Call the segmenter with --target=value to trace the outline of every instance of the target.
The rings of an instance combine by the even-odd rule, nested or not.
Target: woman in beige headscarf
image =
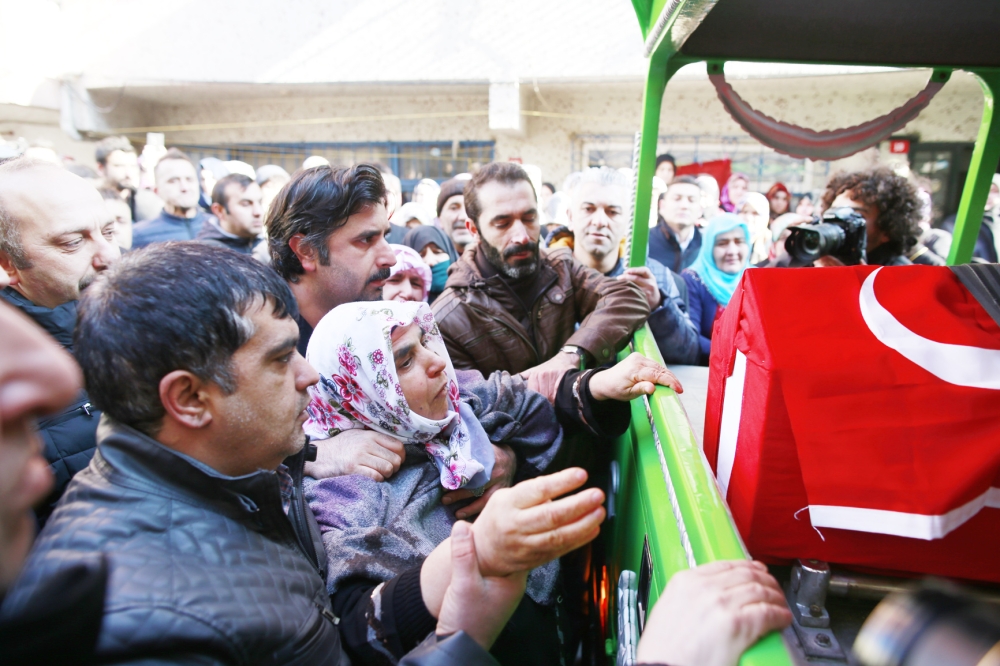
[[[766,197],[762,194],[754,192],[748,192],[738,206],[738,214],[746,221],[751,233],[751,247],[750,264],[755,265],[768,259],[771,240],[771,233],[768,227],[770,210],[770,206]]]

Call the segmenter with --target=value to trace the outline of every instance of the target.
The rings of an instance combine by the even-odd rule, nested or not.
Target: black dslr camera
[[[812,265],[815,260],[825,256],[832,256],[847,265],[858,265],[865,259],[867,232],[865,218],[851,208],[844,207],[826,211],[822,219],[811,223],[790,228],[790,234],[785,241],[785,249],[791,259],[790,266],[797,267]]]

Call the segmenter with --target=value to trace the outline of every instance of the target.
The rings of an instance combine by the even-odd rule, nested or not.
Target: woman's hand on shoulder
[[[666,386],[678,393],[683,393],[683,387],[677,378],[662,365],[638,353],[633,353],[624,360],[612,367],[595,373],[589,380],[589,389],[594,399],[599,401],[608,400],[628,401],[641,395],[650,395],[654,392],[656,385]]]

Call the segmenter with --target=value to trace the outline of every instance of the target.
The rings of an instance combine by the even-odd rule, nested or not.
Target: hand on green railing
[[[792,617],[778,583],[761,563],[740,560],[714,562],[675,573],[652,610],[638,647],[637,660],[639,664],[669,664],[673,666],[735,666],[746,649],[767,633],[782,629],[790,624]]]
[[[652,395],[657,385],[670,387],[677,393],[683,393],[683,387],[677,378],[662,365],[638,353],[633,353],[613,367],[595,373],[589,383],[589,388],[594,399],[599,401],[608,400],[628,401],[643,395]]]

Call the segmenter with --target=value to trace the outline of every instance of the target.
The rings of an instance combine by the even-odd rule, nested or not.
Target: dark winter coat
[[[43,444],[43,454],[50,465],[55,478],[52,493],[36,511],[40,525],[44,523],[74,475],[87,467],[94,453],[96,442],[95,436],[101,412],[92,407],[85,391],[81,390],[74,402],[58,413],[38,420],[38,431]],[[73,352],[73,331],[76,323],[77,301],[72,301],[53,309],[37,306],[12,288],[6,288],[0,294],[3,299],[26,314],[68,351]]]
[[[694,235],[686,248],[682,250],[674,232],[660,216],[655,228],[649,232],[648,256],[658,261],[675,273],[680,273],[694,262],[698,255],[702,244],[702,231],[695,226]]]
[[[501,275],[485,275],[477,260],[480,246],[472,246],[450,269],[446,289],[431,307],[456,369],[475,369],[487,376],[500,369],[515,374],[551,359],[563,345],[575,345],[584,349],[600,364],[610,362],[649,315],[649,306],[641,290],[628,282],[608,278],[576,261],[568,247],[541,254],[540,266],[532,282],[536,296],[531,303],[523,303]]]
[[[973,257],[988,263],[998,263],[998,256],[994,236],[994,228],[987,222],[987,218],[984,214],[984,219],[979,231],[973,251]],[[950,215],[942,221],[940,228],[948,232],[953,235],[956,222],[956,215]]]
[[[228,248],[243,254],[251,255],[256,247],[263,241],[263,237],[259,236],[248,238],[239,237],[224,231],[214,217],[209,217],[195,239],[199,241]]]
[[[137,223],[133,227],[133,238],[132,249],[138,249],[155,242],[178,241],[194,240],[201,231],[203,226],[210,216],[199,209],[195,217],[191,218],[182,218],[169,213],[164,210],[155,218]]]
[[[711,346],[711,340],[713,328],[721,307],[697,274],[690,270],[685,270],[682,275],[688,285],[689,303],[689,315],[692,322],[697,329],[699,337],[699,348],[698,365],[708,365]]]
[[[301,496],[301,472],[306,450],[287,461],[294,480],[289,516],[285,516],[277,473],[266,470],[240,477],[228,477],[129,428],[104,418],[99,431],[99,447],[90,466],[74,479],[35,546],[22,575],[0,609],[0,621],[18,617],[39,585],[67,568],[105,556],[110,569],[103,621],[95,652],[101,661],[155,659],[167,662],[249,664],[342,664],[339,635],[324,584],[326,559],[312,515]]]

